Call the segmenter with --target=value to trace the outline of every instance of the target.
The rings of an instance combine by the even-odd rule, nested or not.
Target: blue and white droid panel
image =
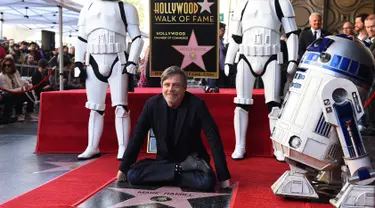
[[[331,124],[325,121],[318,97],[319,91],[325,82],[334,78],[330,75],[311,70],[299,69],[296,73],[282,107],[279,119],[272,135],[272,139],[291,149],[289,157],[295,160],[303,160],[302,155],[300,158],[292,156],[296,151],[313,158],[308,165],[320,170],[324,168],[328,164],[334,163],[340,155],[337,134]]]
[[[344,155],[348,158],[360,157],[364,155],[365,151],[359,131],[357,127],[357,121],[362,117],[364,113],[357,88],[352,82],[346,79],[337,78],[326,83],[325,85],[319,93],[319,97],[321,97],[321,105],[323,109],[323,113],[326,121],[338,128],[338,133],[341,139],[341,146],[343,147]]]
[[[307,69],[321,70],[324,73],[330,74],[331,76],[344,78],[350,80],[358,87],[368,91],[372,84],[373,80],[374,66],[372,62],[372,56],[369,50],[363,50],[365,46],[361,42],[350,40],[344,37],[330,36],[316,40],[310,45],[301,60],[299,67]],[[354,47],[350,50],[346,46],[349,44]],[[367,55],[370,60],[364,61]]]

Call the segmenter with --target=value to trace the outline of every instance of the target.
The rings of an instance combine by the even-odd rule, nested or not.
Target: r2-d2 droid
[[[361,135],[357,127],[357,122],[364,113],[363,104],[373,80],[374,59],[370,51],[361,41],[349,39],[345,36],[330,36],[316,40],[309,46],[301,61],[281,109],[271,137],[277,149],[283,153],[290,168],[272,185],[272,189],[275,194],[287,197],[308,198],[319,198],[318,193],[332,193],[330,203],[337,207],[357,207],[366,208],[375,206],[375,173],[372,167],[369,156],[365,149]]]

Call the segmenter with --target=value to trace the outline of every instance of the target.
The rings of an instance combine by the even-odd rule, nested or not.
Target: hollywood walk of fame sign
[[[232,199],[233,189],[228,189],[215,192],[198,192],[190,190],[186,190],[178,187],[148,187],[132,186],[125,183],[120,183],[114,182],[78,206],[79,208],[94,207],[106,207],[110,208],[133,207],[155,207],[159,208],[168,207],[183,208],[206,207],[229,207]]]
[[[219,6],[218,4],[219,0],[198,0],[194,1],[188,0],[150,0],[151,13],[150,18],[150,45],[151,49],[150,58],[150,73],[151,77],[159,77],[166,68],[173,65],[179,66],[187,73],[189,77],[195,77],[218,78],[219,62],[219,42],[218,31],[219,19],[218,12]]]

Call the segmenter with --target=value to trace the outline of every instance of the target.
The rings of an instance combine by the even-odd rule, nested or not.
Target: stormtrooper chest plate
[[[281,23],[277,16],[275,8],[275,4],[273,0],[249,0],[245,9],[243,12],[242,20],[242,24],[243,30],[244,32],[249,29],[256,27],[268,28],[270,29],[278,32],[280,29]]]
[[[87,27],[87,32],[88,34],[92,32],[97,29],[101,29],[99,28],[105,29],[121,34],[125,35],[126,34],[126,30],[123,22],[121,18],[119,9],[118,4],[112,4],[112,2],[94,2],[88,11],[88,13],[86,17]]]

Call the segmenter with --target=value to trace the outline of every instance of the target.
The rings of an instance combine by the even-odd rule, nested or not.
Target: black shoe
[[[204,160],[192,155],[190,155],[180,164],[182,172],[183,171],[194,171],[198,170],[203,172],[205,173],[209,173],[211,170],[210,166]]]
[[[10,117],[9,119],[9,123],[13,123],[17,122],[17,118],[15,117]]]
[[[215,87],[213,91],[216,93],[219,93],[219,87]]]
[[[9,121],[5,120],[0,120],[0,125],[4,125],[9,124]]]

